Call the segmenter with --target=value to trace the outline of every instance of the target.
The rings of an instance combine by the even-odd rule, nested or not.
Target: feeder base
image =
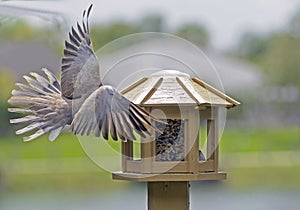
[[[193,174],[185,173],[172,173],[152,174],[131,173],[129,172],[116,172],[112,174],[112,178],[118,180],[136,181],[139,182],[148,182],[175,181],[190,181],[211,180],[222,180],[226,179],[226,175],[228,175],[224,172],[213,172],[197,173]]]

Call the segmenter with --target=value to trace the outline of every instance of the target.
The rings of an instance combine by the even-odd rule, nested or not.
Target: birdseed
[[[158,124],[157,127],[158,129],[163,130],[163,133],[161,134],[157,132],[156,135],[156,156],[155,160],[158,161],[183,161],[184,159],[184,122],[183,120],[173,119],[167,119],[167,125],[162,124]]]

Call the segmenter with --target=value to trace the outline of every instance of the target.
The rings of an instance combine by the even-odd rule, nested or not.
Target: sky
[[[88,7],[90,3],[95,4],[90,18],[92,22],[100,22],[104,23],[114,20],[119,20],[136,21],[144,15],[149,13],[162,14],[165,16],[167,25],[171,28],[174,28],[185,22],[199,22],[206,26],[211,36],[212,47],[219,49],[227,49],[234,46],[241,34],[247,31],[257,31],[262,33],[279,29],[286,26],[291,16],[300,6],[300,0],[228,0],[224,1],[216,0],[186,0],[182,1],[168,0],[128,0],[124,1],[110,0],[79,1],[69,0],[61,1],[57,0],[53,1],[6,1],[0,4],[0,10],[2,5],[17,5],[32,8],[56,12],[65,14],[70,24],[81,18],[82,11]]]

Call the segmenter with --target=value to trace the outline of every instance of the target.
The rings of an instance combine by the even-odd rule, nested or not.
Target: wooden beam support
[[[127,160],[132,160],[133,158],[133,142],[130,140],[129,140],[125,142],[123,140],[121,144],[122,156],[122,171],[126,172],[127,170]]]
[[[207,121],[207,136],[208,140],[207,149],[207,155],[208,155],[207,159],[209,160],[213,160],[214,162],[214,169],[213,171],[217,172],[218,168],[219,154],[218,156],[219,150],[219,128],[218,123],[219,125],[218,117],[219,119],[218,113],[218,109],[217,107],[213,107],[212,109],[212,113],[213,119]]]
[[[167,181],[163,182],[148,182],[148,210],[164,210],[168,209],[177,210],[188,210],[189,208],[189,182],[187,181],[171,182],[173,181]]]

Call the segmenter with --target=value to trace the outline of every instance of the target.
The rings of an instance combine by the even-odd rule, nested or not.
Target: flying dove
[[[27,114],[25,117],[10,120],[10,123],[28,123],[25,127],[16,131],[16,134],[23,134],[31,132],[31,135],[24,137],[24,141],[29,141],[35,139],[44,134],[50,133],[49,140],[54,141],[66,126],[70,125],[71,131],[75,134],[88,135],[93,134],[98,138],[102,133],[103,139],[108,139],[110,134],[111,138],[115,140],[120,139],[124,141],[131,140],[135,140],[134,131],[143,137],[150,134],[150,129],[158,129],[150,122],[162,122],[153,117],[144,109],[128,100],[115,89],[111,86],[103,85],[100,78],[99,67],[99,63],[92,46],[90,35],[88,20],[92,6],[83,12],[82,23],[72,28],[69,34],[69,41],[65,41],[64,56],[61,63],[61,84],[53,73],[46,69],[41,69],[46,76],[42,76],[36,73],[30,73],[30,76],[24,76],[27,84],[16,83],[18,89],[12,91],[12,97],[7,101],[15,108],[8,108],[10,112]]]

